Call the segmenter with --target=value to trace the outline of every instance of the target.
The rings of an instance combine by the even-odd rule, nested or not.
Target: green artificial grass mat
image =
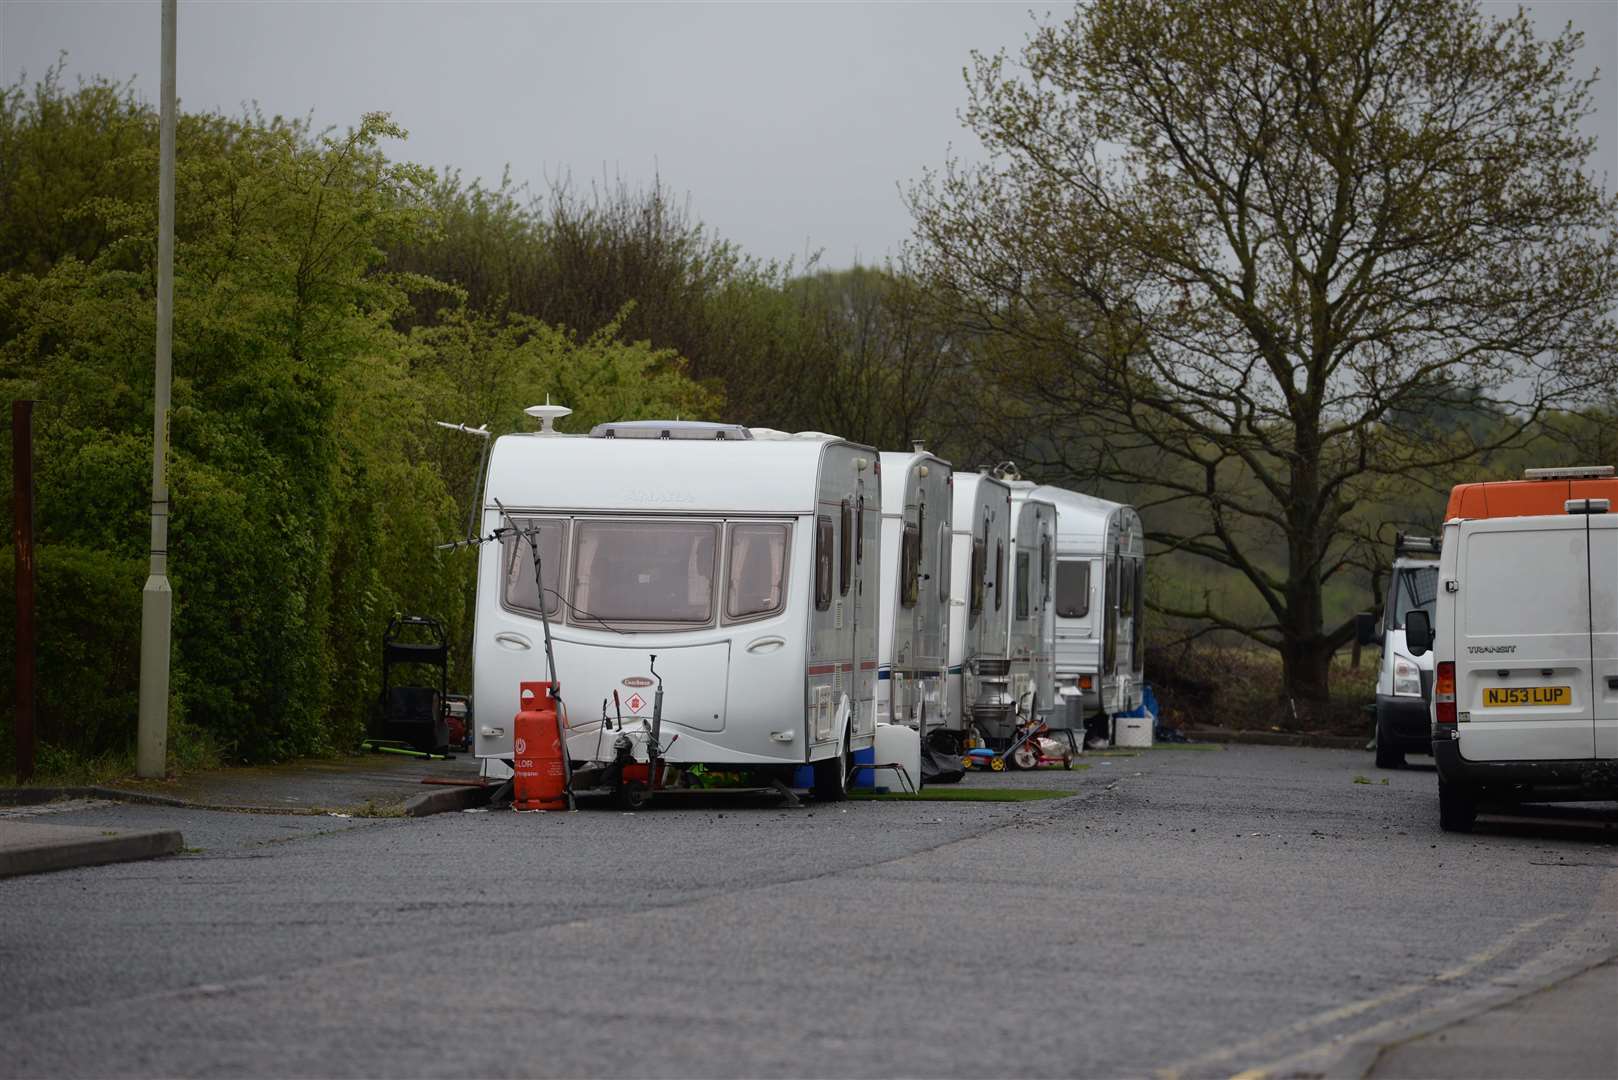
[[[851,799],[877,801],[947,801],[970,802],[1029,802],[1070,797],[1077,792],[1027,788],[962,788],[951,786],[926,786],[918,793],[891,792],[885,793],[855,790],[850,793]]]

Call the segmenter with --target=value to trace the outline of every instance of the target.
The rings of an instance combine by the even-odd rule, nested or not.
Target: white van
[[[1407,616],[1417,609],[1432,613],[1436,603],[1439,543],[1435,538],[1411,536],[1396,534],[1395,555],[1380,627],[1375,626],[1369,614],[1364,615],[1359,634],[1361,645],[1379,644],[1381,652],[1375,695],[1375,761],[1378,768],[1403,768],[1406,752],[1429,753],[1431,748],[1430,711],[1433,664],[1431,652],[1415,657],[1407,646],[1405,628]]]
[[[567,751],[575,764],[610,762],[617,735],[633,739],[635,760],[645,762],[656,681],[665,687],[659,756],[676,769],[694,764],[768,771],[785,781],[802,765],[813,765],[817,797],[842,798],[854,756],[874,744],[880,478],[875,450],[814,432],[792,436],[729,425],[649,421],[598,426],[588,437],[543,431],[495,439],[487,468],[482,531],[533,530],[543,558],[544,588],[537,586],[530,543],[509,532],[480,551],[474,628],[475,750],[488,775],[508,775],[520,681],[546,678],[542,610],[549,619],[568,726]]]
[[[1565,515],[1449,520],[1443,530],[1436,612],[1411,611],[1404,622],[1407,644],[1416,656],[1432,647],[1435,663],[1431,737],[1439,778],[1440,823],[1445,830],[1469,831],[1480,803],[1618,799],[1618,518],[1608,513],[1607,499],[1568,499]]]

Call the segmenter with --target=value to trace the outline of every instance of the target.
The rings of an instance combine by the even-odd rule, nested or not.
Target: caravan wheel
[[[811,794],[814,800],[824,802],[839,802],[847,799],[849,788],[849,772],[852,766],[852,756],[849,737],[845,736],[840,754],[813,764],[814,782]]]

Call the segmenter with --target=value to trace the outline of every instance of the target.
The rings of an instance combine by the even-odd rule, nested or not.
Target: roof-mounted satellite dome
[[[553,424],[556,420],[571,414],[572,410],[568,407],[552,404],[548,395],[545,404],[528,407],[524,409],[525,414],[538,420],[541,425],[540,430],[534,434],[544,435],[551,434],[561,434],[554,430]]]

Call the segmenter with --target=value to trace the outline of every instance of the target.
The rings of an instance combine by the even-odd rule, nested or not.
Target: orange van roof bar
[[[1618,503],[1618,479],[1613,466],[1577,466],[1579,467],[1526,469],[1522,480],[1472,482],[1455,485],[1451,492],[1443,519],[1560,515],[1565,513],[1567,501],[1574,499],[1608,499]]]

